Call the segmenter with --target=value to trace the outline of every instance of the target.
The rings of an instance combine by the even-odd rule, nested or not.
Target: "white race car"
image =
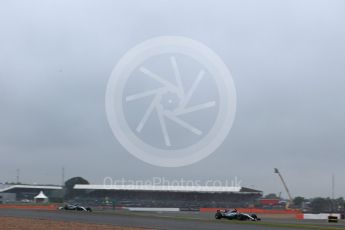
[[[244,220],[259,221],[262,219],[258,218],[256,214],[252,214],[242,213],[239,212],[235,209],[231,211],[226,209],[224,210],[217,210],[216,215],[215,213],[215,218],[218,219],[223,219],[221,218],[232,220]]]
[[[68,210],[83,211],[92,212],[92,209],[91,208],[78,205],[67,204],[63,206],[58,208],[60,210]]]

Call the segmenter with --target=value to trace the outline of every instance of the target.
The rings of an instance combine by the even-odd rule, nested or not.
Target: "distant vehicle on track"
[[[67,205],[62,206],[57,209],[62,210],[68,210],[81,211],[92,212],[92,209],[90,207],[86,207],[79,205],[69,204],[65,204]]]
[[[226,210],[217,210],[217,212],[215,214],[215,218],[218,219],[222,219],[222,218],[230,220],[239,220],[244,221],[248,220],[253,221],[260,221],[261,219],[257,217],[257,215],[256,214],[252,214],[242,213],[238,212],[236,209],[229,211],[231,210],[224,209]]]

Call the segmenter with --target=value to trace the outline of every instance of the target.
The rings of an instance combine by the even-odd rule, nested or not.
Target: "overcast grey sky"
[[[312,196],[331,196],[331,174],[336,174],[336,196],[345,196],[344,174],[345,148],[345,1],[300,1],[254,1],[198,1],[138,1],[32,1],[0,0],[0,182],[15,181],[16,169],[21,169],[21,181],[31,183],[61,183],[61,166],[66,167],[66,177],[82,176],[94,183],[102,183],[104,177],[136,179],[142,179],[163,176],[167,178],[203,179],[230,179],[236,176],[242,181],[242,185],[256,188],[268,193],[279,193],[283,188],[277,176],[273,174],[273,168],[278,166],[286,179],[293,195]],[[177,168],[162,168],[149,165],[128,154],[113,136],[106,117],[104,100],[107,82],[114,66],[124,53],[133,46],[149,38],[164,35],[185,36],[202,42],[215,51],[232,71],[238,97],[236,118],[232,129],[224,143],[213,155],[193,165]]]

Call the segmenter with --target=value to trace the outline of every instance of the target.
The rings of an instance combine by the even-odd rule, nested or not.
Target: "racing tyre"
[[[219,212],[218,211],[215,215],[215,219],[221,219],[222,218],[222,214]]]

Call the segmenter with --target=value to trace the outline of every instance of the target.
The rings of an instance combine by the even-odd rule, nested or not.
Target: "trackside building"
[[[116,206],[125,207],[167,207],[184,208],[188,209],[192,208],[209,207],[252,207],[257,200],[262,196],[262,191],[252,189],[243,187],[227,187],[205,186],[167,186],[145,185],[113,185],[109,186],[101,185],[75,185],[74,188],[77,192],[79,201],[93,205],[104,203],[104,201],[109,201],[114,202]]]

